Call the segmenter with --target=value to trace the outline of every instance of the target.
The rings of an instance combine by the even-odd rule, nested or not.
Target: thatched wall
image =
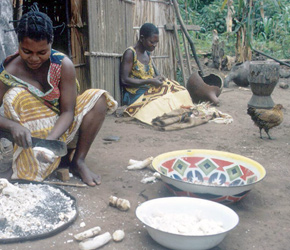
[[[177,69],[176,60],[176,40],[173,32],[165,31],[165,24],[175,24],[175,16],[174,9],[169,0],[152,1],[144,0],[135,0],[136,3],[134,7],[133,25],[134,29],[134,44],[137,40],[139,35],[139,28],[146,22],[151,22],[159,28],[159,41],[158,45],[152,55],[153,55],[154,61],[159,72],[165,76],[172,79],[176,79],[176,67]]]
[[[81,87],[81,92],[91,87],[90,81],[90,77],[89,64],[88,58],[85,57],[85,52],[89,50],[88,29],[88,21],[87,4],[87,0],[71,0],[71,18],[69,26],[71,33],[71,54],[72,60],[75,66],[76,72],[77,77]]]
[[[156,50],[153,54],[154,61],[160,73],[172,79],[176,79],[176,40],[172,31],[165,31],[164,24],[175,24],[175,16],[173,7],[170,0],[83,0],[69,0],[70,6],[70,18],[67,24],[67,33],[72,39],[63,41],[59,40],[60,44],[68,47],[70,56],[75,65],[77,77],[81,86],[81,91],[90,88],[100,88],[105,89],[111,93],[119,103],[121,99],[119,80],[119,72],[121,57],[126,48],[135,44],[138,38],[139,30],[143,23],[148,22],[152,22],[159,28],[160,34],[160,40]],[[14,4],[15,16],[20,17],[22,6],[25,8],[37,0],[13,0]],[[62,0],[55,3],[49,4],[50,8],[55,4],[61,9],[67,10],[66,0]]]
[[[172,4],[170,0],[160,0],[156,1],[142,0],[136,0],[132,1],[128,0],[88,0],[88,16],[90,45],[89,52],[87,55],[90,59],[90,66],[91,86],[108,90],[118,101],[120,101],[119,76],[119,68],[121,55],[127,47],[135,44],[138,39],[140,27],[146,22],[154,23],[159,29],[160,35],[159,43],[152,55],[155,63],[160,73],[171,79],[176,79],[177,60],[176,59],[176,50],[177,42],[173,31],[165,31],[165,25],[172,25],[176,23],[176,16]]]
[[[128,46],[132,44],[133,35],[132,22],[132,13],[133,13],[131,1],[117,0],[88,0],[89,30],[89,37],[90,51],[86,54],[90,59],[90,66],[91,84],[93,88],[98,88],[105,89],[111,93],[119,102],[121,98],[120,93],[119,76],[120,60],[122,53]]]
[[[126,48],[135,44],[138,38],[139,30],[143,23],[148,22],[152,22],[159,28],[160,34],[160,40],[156,50],[153,54],[154,61],[160,73],[170,78],[175,79],[176,66],[175,51],[176,42],[172,32],[165,31],[164,25],[169,24],[173,24],[175,20],[174,10],[169,1],[153,1],[137,0],[133,1],[125,0],[88,0],[89,32],[89,50],[86,54],[90,59],[90,66],[91,86],[95,88],[100,88],[108,90],[120,103],[119,69],[121,56]]]

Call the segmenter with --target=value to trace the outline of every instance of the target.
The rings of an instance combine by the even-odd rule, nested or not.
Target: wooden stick
[[[183,56],[181,51],[179,38],[177,29],[177,25],[175,23],[174,25],[174,33],[176,40],[178,51],[179,59],[180,61],[181,71],[183,79],[183,84],[185,87],[186,83],[186,79],[184,67],[183,60]]]
[[[169,1],[155,0],[142,0],[145,1],[152,2],[166,4],[166,5],[170,5],[170,2]]]
[[[234,91],[234,89],[230,89],[226,90],[223,89],[222,93],[225,93]]]
[[[193,53],[195,59],[200,71],[201,71],[201,75],[204,76],[204,73],[202,68],[198,57],[197,56],[195,48],[192,40],[186,28],[182,18],[179,10],[179,6],[177,0],[172,0],[173,4],[177,17],[177,18],[179,21],[182,29],[187,38]]]
[[[187,64],[189,76],[191,76],[192,72],[191,68],[190,55],[188,49],[186,38],[184,33],[182,31],[182,35],[184,47],[187,60]]]
[[[58,185],[65,186],[81,187],[86,187],[89,186],[85,184],[73,183],[58,182],[50,181],[43,181],[43,183],[48,184]]]
[[[87,56],[105,57],[118,57],[116,58],[122,57],[123,54],[112,53],[100,52],[96,52],[92,51],[92,52],[85,51],[84,55]]]
[[[284,65],[290,67],[290,64],[289,64],[285,62],[275,58],[263,52],[257,50],[253,48],[252,47],[253,52],[254,50],[255,52],[267,57],[276,61],[279,62],[279,63]]]
[[[123,0],[124,2],[132,4],[137,4],[131,0]]]
[[[197,25],[188,25],[186,24],[185,26],[187,30],[194,31],[200,31],[201,29],[201,27]],[[165,24],[164,27],[166,31],[173,31],[174,29],[173,25],[175,24]],[[177,25],[177,29],[180,30],[181,30],[181,26],[179,25]]]

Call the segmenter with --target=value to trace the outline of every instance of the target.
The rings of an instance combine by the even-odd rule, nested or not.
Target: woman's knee
[[[95,105],[94,107],[95,111],[97,114],[105,116],[107,112],[107,103],[106,96],[103,94],[98,100]]]

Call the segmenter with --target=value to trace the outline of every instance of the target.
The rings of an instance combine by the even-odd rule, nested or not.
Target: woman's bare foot
[[[78,175],[82,180],[85,183],[90,186],[94,186],[102,184],[101,183],[101,176],[98,175],[92,172],[87,166],[84,161],[78,160],[80,161],[75,162],[71,162],[71,170],[73,173],[74,174]]]

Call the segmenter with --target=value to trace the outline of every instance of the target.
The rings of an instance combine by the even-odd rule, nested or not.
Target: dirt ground
[[[281,89],[278,83],[272,95],[274,102],[283,104],[285,108],[283,124],[269,131],[274,140],[260,139],[259,132],[246,112],[248,102],[253,94],[250,90],[241,89],[232,82],[229,88],[221,94],[219,110],[229,114],[234,118],[233,123],[227,125],[223,124],[208,123],[200,126],[178,131],[162,132],[155,130],[148,126],[134,123],[116,123],[117,118],[113,115],[108,116],[87,158],[87,162],[91,169],[102,175],[102,185],[92,188],[62,187],[76,198],[79,215],[75,222],[66,229],[54,236],[45,239],[13,244],[0,245],[0,250],[31,250],[46,249],[69,250],[79,249],[78,243],[73,240],[73,235],[77,233],[96,226],[100,226],[103,233],[107,231],[111,233],[118,229],[123,229],[127,235],[121,243],[110,242],[100,249],[107,250],[161,250],[166,249],[153,241],[135,215],[135,208],[147,199],[172,196],[162,181],[148,184],[141,183],[141,179],[146,175],[151,176],[152,172],[148,169],[129,172],[126,168],[130,159],[142,160],[150,156],[155,156],[170,151],[186,149],[208,149],[226,151],[246,156],[258,162],[264,166],[267,172],[265,179],[257,184],[251,192],[244,199],[237,203],[228,206],[239,214],[240,221],[237,227],[227,235],[225,239],[216,247],[211,250],[285,250],[290,249],[290,214],[289,210],[290,204],[289,194],[290,190],[290,172],[289,168],[290,136],[289,132],[290,122],[290,104],[289,99],[290,89]],[[131,209],[126,212],[122,212],[115,208],[109,206],[109,199],[111,195],[127,199],[131,202]],[[108,143],[102,139],[111,135],[120,136],[120,141]],[[279,79],[290,84],[290,79]],[[77,182],[80,180],[74,178],[69,182]],[[80,228],[81,222],[85,223],[86,227]]]

